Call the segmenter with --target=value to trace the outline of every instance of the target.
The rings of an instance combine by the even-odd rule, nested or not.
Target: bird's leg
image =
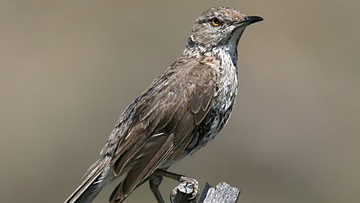
[[[158,203],[165,203],[159,190],[159,186],[161,183],[163,179],[163,177],[158,175],[152,174],[149,178],[149,182],[150,188],[156,199]]]
[[[158,169],[156,170],[155,170],[153,174],[157,174],[156,175],[165,177],[173,179],[177,181],[181,182],[181,180],[184,176],[185,178],[185,176],[178,174],[166,171],[167,170]]]
[[[198,183],[195,179],[186,177],[186,176],[170,172],[165,170],[160,169],[156,169],[153,174],[157,175],[158,176],[170,178],[177,181],[182,183],[185,182],[192,183],[194,185],[198,185]]]
[[[165,177],[173,179],[181,183],[178,186],[172,190],[171,197],[174,198],[179,191],[183,194],[187,195],[186,199],[191,200],[193,200],[190,202],[195,202],[200,192],[199,185],[198,181],[192,178],[189,178],[182,175],[166,171],[167,170],[158,169],[156,170],[155,170],[152,176],[156,175],[160,177]],[[155,192],[153,191],[155,195],[156,196]],[[160,193],[159,193],[160,197],[161,197]],[[172,202],[173,202],[173,200],[172,198]]]

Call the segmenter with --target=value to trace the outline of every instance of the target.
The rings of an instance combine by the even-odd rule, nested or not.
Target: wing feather
[[[191,60],[181,66],[171,67],[161,76],[154,81],[151,88],[136,100],[137,103],[133,103],[127,111],[128,119],[122,119],[122,127],[117,136],[119,141],[114,150],[104,150],[114,152],[111,164],[114,168],[114,172],[115,176],[120,176],[126,173],[125,178],[116,192],[114,191],[113,201],[126,198],[138,185],[144,182],[153,171],[160,167],[169,159],[176,160],[188,145],[192,138],[192,133],[196,127],[203,121],[210,109],[214,94],[213,73],[211,66]],[[123,120],[131,120],[131,122],[126,122]],[[178,71],[174,71],[177,67]]]

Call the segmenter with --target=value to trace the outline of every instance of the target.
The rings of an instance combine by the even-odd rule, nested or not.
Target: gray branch
[[[172,191],[170,197],[172,203],[194,203],[199,202],[197,203],[236,203],[240,194],[239,188],[232,187],[228,184],[224,182],[218,184],[215,188],[207,183],[200,197],[200,200],[198,201],[197,200],[200,194],[200,190],[198,189],[198,185],[197,181],[195,182],[182,182],[176,187]]]

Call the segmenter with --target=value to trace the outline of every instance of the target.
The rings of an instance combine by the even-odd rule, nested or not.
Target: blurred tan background
[[[358,21],[360,1],[352,0],[291,0],[183,1],[55,0],[0,0],[0,202],[62,203],[80,183],[82,175],[95,160],[119,116],[129,103],[147,87],[151,81],[171,64],[183,50],[194,21],[201,13],[210,7],[220,5],[233,7],[251,15],[262,15],[266,20],[250,27],[243,36],[239,48],[239,67],[241,86],[235,109],[227,126],[215,140],[193,156],[176,164],[172,170],[198,179],[203,186],[207,181],[214,185],[223,180],[243,190],[238,203],[318,203],[359,202],[360,186],[360,79],[360,25]],[[138,203],[155,202],[146,183],[131,195],[126,202]],[[161,187],[167,201],[169,192],[178,183],[166,179]],[[106,202],[115,184],[102,191],[95,203]]]

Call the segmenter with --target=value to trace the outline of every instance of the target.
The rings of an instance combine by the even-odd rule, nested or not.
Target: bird
[[[127,107],[116,124],[100,154],[100,158],[89,168],[80,185],[68,198],[64,203],[91,203],[102,189],[110,183],[115,181],[119,182],[110,196],[109,203],[121,203],[138,187],[148,181],[152,192],[159,203],[165,203],[159,191],[159,187],[164,177],[172,178],[179,181],[186,180],[185,176],[168,171],[169,167],[174,163],[195,152],[204,146],[217,135],[227,122],[234,105],[238,90],[238,70],[237,66],[238,56],[237,49],[239,40],[247,26],[263,20],[260,16],[248,16],[235,9],[227,7],[212,7],[200,15],[196,20],[190,33],[183,53],[159,76],[152,82],[150,86]]]

